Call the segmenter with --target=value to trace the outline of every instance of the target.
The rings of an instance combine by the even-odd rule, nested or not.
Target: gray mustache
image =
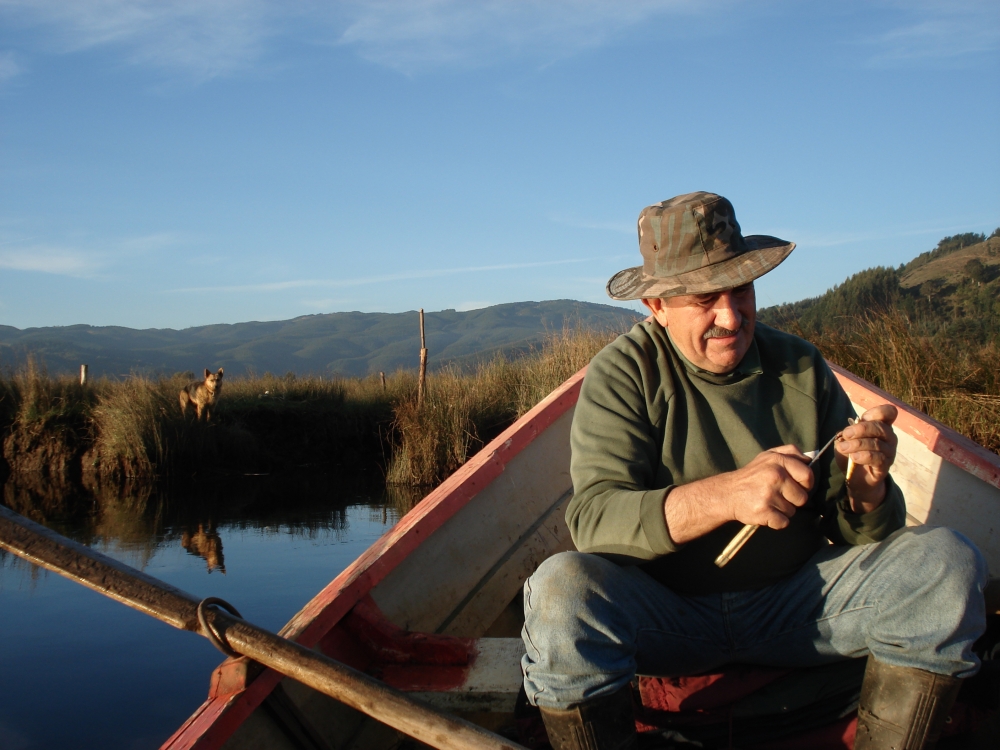
[[[740,329],[733,330],[717,326],[711,328],[703,335],[703,339],[707,340],[713,338],[726,337],[735,335],[742,329],[748,326],[748,318],[743,318],[740,325]]]

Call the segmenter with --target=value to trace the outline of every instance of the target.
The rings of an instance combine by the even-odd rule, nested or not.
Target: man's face
[[[720,374],[734,370],[746,353],[752,340],[756,316],[754,285],[750,283],[733,289],[714,293],[661,298],[642,299],[643,304],[650,310],[657,322],[669,329],[672,340],[691,363],[704,370]]]

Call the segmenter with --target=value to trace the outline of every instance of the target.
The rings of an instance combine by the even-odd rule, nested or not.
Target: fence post
[[[80,385],[86,385],[87,380],[88,368],[88,364],[80,364]]]
[[[427,351],[425,339],[424,314],[424,310],[422,307],[419,312],[421,346],[420,353],[420,365],[418,381],[418,407],[422,406],[426,389],[426,377]]]
[[[386,389],[386,380],[384,371],[380,371],[379,374],[383,391],[387,390]]]

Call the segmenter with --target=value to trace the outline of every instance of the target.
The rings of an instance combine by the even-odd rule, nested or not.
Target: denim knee
[[[949,527],[924,527],[900,530],[878,545],[859,563],[861,572],[873,567],[880,571],[875,597],[877,615],[870,621],[866,631],[869,650],[879,660],[896,666],[915,667],[942,674],[965,677],[975,673],[980,661],[971,650],[972,643],[985,631],[986,620],[983,594],[988,574],[985,559],[973,543]]]
[[[965,601],[971,596],[981,596],[988,579],[988,567],[984,556],[970,540],[955,530],[945,527],[922,526],[900,530],[889,539],[897,568],[906,571],[924,585],[933,585],[942,599]],[[867,565],[863,561],[862,570]]]
[[[565,551],[547,558],[525,584],[524,606],[527,615],[531,610],[544,611],[548,627],[556,626],[555,618],[575,619],[579,612],[581,604],[587,600],[595,589],[601,588],[601,583],[606,577],[605,567],[614,564],[592,555],[575,551]]]
[[[525,583],[524,594],[525,619],[522,634],[526,652],[522,660],[526,695],[532,704],[564,709],[595,696],[611,693],[627,684],[634,673],[635,634],[631,616],[615,595],[622,589],[629,574],[614,563],[594,555],[570,551],[546,559]]]

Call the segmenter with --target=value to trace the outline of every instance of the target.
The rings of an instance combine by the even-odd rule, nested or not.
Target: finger
[[[784,528],[788,525],[788,519],[796,512],[796,507],[779,496],[775,495],[765,502],[755,503],[743,509],[743,512],[736,514],[736,519],[741,522],[755,525],[766,526],[777,529]]]
[[[811,488],[812,479],[810,470],[810,487],[805,487],[799,482],[791,478],[783,484],[780,490],[780,497],[776,500],[781,500],[791,505],[791,513],[786,513],[786,515],[794,515],[794,508],[802,507],[808,502],[809,496],[808,488]],[[789,508],[775,501],[782,513]]]
[[[872,451],[885,449],[890,447],[890,443],[882,436],[866,436],[844,440],[837,443],[837,451],[845,455],[849,455],[864,450],[868,450]]]
[[[781,459],[781,465],[790,480],[797,485],[804,491],[812,489],[815,480],[813,470],[809,467],[807,462],[793,459],[790,457]]]
[[[851,454],[854,463],[860,466],[866,466],[874,468],[887,467],[891,465],[890,457],[885,453],[878,451],[867,451],[863,450]]]
[[[840,454],[847,456],[852,456],[857,453],[863,451],[870,451],[883,453],[894,458],[897,451],[897,442],[894,436],[881,436],[865,437],[857,439],[845,441],[836,448]]]
[[[890,404],[882,404],[866,411],[860,418],[860,422],[883,422],[891,425],[898,416],[898,411],[896,407]]]
[[[880,437],[884,439],[888,439],[890,435],[894,435],[894,431],[889,423],[878,421],[869,421],[867,422],[858,422],[844,429],[841,434],[843,439],[837,443],[842,443],[843,441],[868,437]]]
[[[775,453],[788,456],[793,456],[801,461],[805,461],[807,462],[811,459],[803,453],[797,446],[791,445],[783,445],[770,449],[768,453]]]
[[[766,525],[772,528],[784,528],[787,524],[781,519],[776,517],[788,518],[794,515],[798,505],[804,504],[802,497],[808,498],[808,494],[803,491],[801,487],[791,480],[785,475],[782,479],[770,485],[769,489],[760,494],[754,493],[754,498],[746,497],[747,502],[743,509],[742,513],[737,513],[737,518],[745,523],[750,523],[758,525]],[[792,497],[796,501],[791,503],[787,497]]]
[[[763,524],[772,529],[779,530],[789,527],[790,521],[788,517],[778,512],[773,512],[768,515],[765,523]]]
[[[839,444],[836,449],[839,454],[853,458],[856,463],[866,463],[860,456],[865,453],[880,454],[893,461],[896,453],[896,443],[877,438],[865,438],[856,440],[846,440]]]
[[[758,523],[773,529],[780,529],[787,528],[790,523],[790,519],[795,513],[796,509],[793,505],[786,503],[777,497],[774,504],[764,512],[763,517]]]

